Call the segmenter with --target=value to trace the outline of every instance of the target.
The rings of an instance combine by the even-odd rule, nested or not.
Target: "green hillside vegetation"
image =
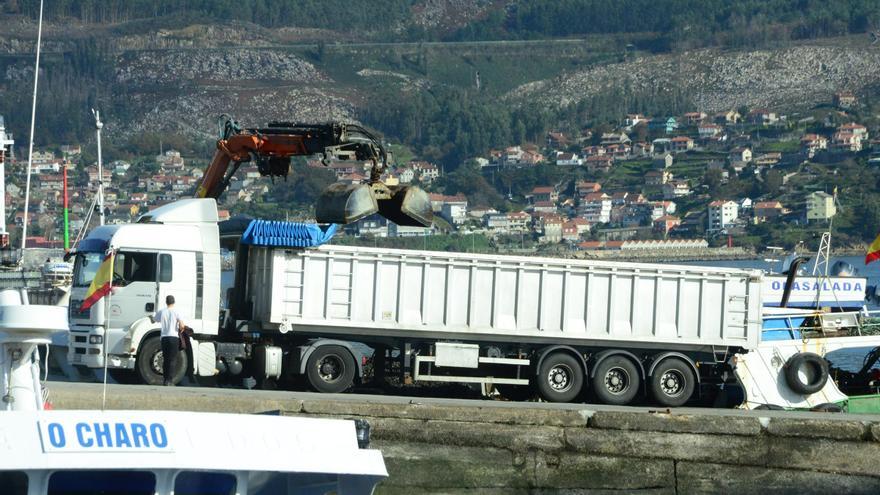
[[[448,25],[425,29],[412,23],[413,12],[425,2],[412,0],[375,0],[355,2],[342,0],[164,0],[62,0],[47,3],[47,17],[51,19],[74,18],[86,23],[116,23],[161,16],[243,21],[269,27],[293,26],[358,32],[388,41],[412,40],[423,41],[446,39],[471,40],[526,39],[621,33],[655,33],[655,37],[646,41],[655,49],[698,44],[748,45],[773,40],[813,38],[863,32],[880,18],[880,4],[872,0],[701,0],[637,0],[619,1],[597,0],[521,0],[490,5],[487,10],[450,32]],[[36,16],[40,0],[11,0],[5,3],[5,11]]]

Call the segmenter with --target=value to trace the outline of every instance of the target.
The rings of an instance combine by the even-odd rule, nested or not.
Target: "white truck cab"
[[[216,335],[218,331],[220,292],[220,256],[216,205],[213,199],[189,199],[168,204],[140,217],[136,223],[102,226],[92,231],[79,245],[74,253],[74,271],[69,310],[70,335],[69,362],[97,369],[104,366],[104,350],[106,345],[109,369],[124,371],[114,373],[119,378],[125,377],[127,370],[137,370],[142,379],[148,383],[161,384],[161,363],[156,357],[159,352],[159,325],[149,318],[163,306],[166,295],[174,295],[177,308],[187,326],[193,328],[197,341],[199,335]],[[114,270],[111,294],[85,311],[79,311],[97,270],[109,249],[115,252]],[[198,371],[198,355],[181,354],[178,372],[182,376],[191,365]],[[213,373],[213,359],[209,356],[206,361],[211,369],[203,371]]]

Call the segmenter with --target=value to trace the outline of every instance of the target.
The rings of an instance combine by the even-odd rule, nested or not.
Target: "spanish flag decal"
[[[112,283],[113,267],[115,254],[112,250],[105,258],[98,269],[94,278],[89,287],[86,297],[83,301],[79,311],[85,311],[110,292]]]
[[[866,265],[876,260],[880,259],[880,235],[878,235],[876,239],[872,242],[867,251],[865,262]]]

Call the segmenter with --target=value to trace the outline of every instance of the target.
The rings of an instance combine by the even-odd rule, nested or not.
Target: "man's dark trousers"
[[[175,367],[178,355],[180,342],[178,337],[161,337],[161,344],[163,356],[163,365],[164,385],[173,385],[173,378],[176,372]]]

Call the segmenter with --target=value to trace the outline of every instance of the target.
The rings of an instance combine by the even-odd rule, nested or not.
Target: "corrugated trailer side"
[[[249,286],[256,320],[288,330],[372,337],[386,336],[471,341],[545,342],[591,345],[619,342],[638,348],[705,349],[723,347],[754,348],[758,343],[760,328],[760,273],[752,271],[705,267],[438,252],[409,251],[328,245],[313,249],[251,248]]]

